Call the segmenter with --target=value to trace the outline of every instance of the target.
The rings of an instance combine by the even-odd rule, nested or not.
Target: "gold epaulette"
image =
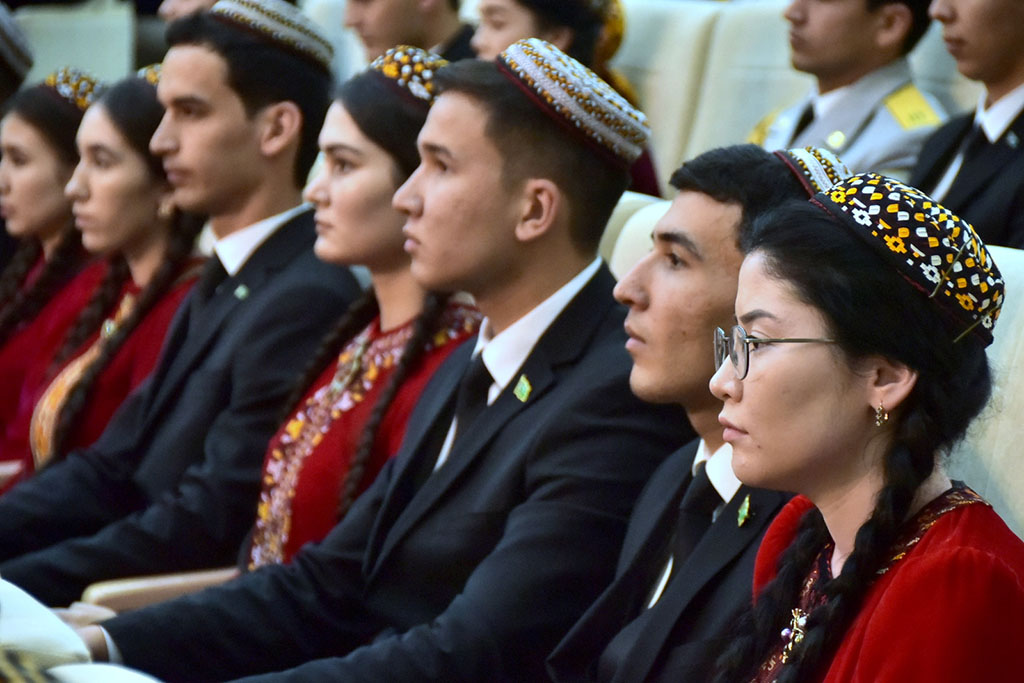
[[[767,138],[768,131],[776,119],[781,110],[777,109],[761,119],[753,128],[746,138],[746,142],[758,145],[763,147],[764,143]]]
[[[936,126],[943,122],[941,118],[921,92],[914,84],[909,83],[887,96],[884,100],[885,106],[896,121],[905,131],[925,126]]]

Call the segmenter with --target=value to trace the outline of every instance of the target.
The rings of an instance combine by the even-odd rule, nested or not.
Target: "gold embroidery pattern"
[[[292,522],[292,504],[304,462],[316,449],[337,419],[363,401],[382,374],[386,375],[400,361],[404,348],[412,334],[412,325],[407,326],[371,340],[379,324],[375,321],[343,348],[338,358],[336,371],[331,381],[319,388],[287,422],[265,465],[250,556],[249,569],[283,562]],[[474,309],[458,306],[448,310],[443,317],[441,327],[429,340],[427,351],[438,348],[476,328],[479,321]]]
[[[128,293],[123,296],[114,315],[103,322],[99,337],[87,350],[71,361],[64,368],[53,380],[35,406],[30,424],[29,440],[36,471],[46,465],[53,456],[53,439],[58,421],[68,396],[100,354],[106,341],[116,333],[122,323],[133,312],[137,299],[134,294]]]

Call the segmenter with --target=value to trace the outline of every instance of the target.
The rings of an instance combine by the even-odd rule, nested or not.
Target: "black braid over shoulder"
[[[450,297],[446,295],[431,293],[426,296],[423,308],[413,325],[413,331],[402,352],[399,362],[388,383],[377,399],[369,418],[364,426],[357,448],[341,486],[338,513],[338,519],[343,517],[355,499],[364,475],[367,462],[370,460],[380,424],[391,405],[398,391],[408,376],[418,365],[429,343],[432,333],[436,331]]]
[[[99,355],[89,366],[65,399],[54,433],[52,451],[54,455],[49,461],[48,465],[64,458],[67,441],[77,425],[77,421],[86,405],[95,382],[133,332],[153,308],[176,283],[193,255],[195,242],[204,222],[200,217],[187,214],[177,214],[164,258],[151,280],[141,292],[132,313],[125,319],[114,334],[106,340]],[[113,314],[125,282],[130,275],[127,264],[121,256],[113,259],[106,278],[67,336],[51,370],[53,374],[99,329],[105,319]]]
[[[87,261],[87,257],[82,248],[80,233],[69,225],[62,239],[35,282],[28,290],[15,293],[10,301],[0,311],[0,344],[4,344],[21,325],[31,322],[49,302],[54,295],[81,270]]]
[[[851,360],[877,354],[904,364],[918,373],[916,384],[907,399],[892,414],[891,444],[882,459],[883,483],[870,516],[857,532],[853,549],[839,576],[823,585],[826,601],[809,615],[803,639],[779,674],[778,682],[815,681],[821,677],[883,566],[889,562],[891,551],[920,487],[934,471],[937,459],[958,440],[987,401],[991,390],[991,377],[983,346],[971,337],[952,343],[958,332],[924,294],[907,285],[900,275],[813,205],[801,201],[770,212],[757,221],[743,249],[762,253],[769,273],[792,287],[798,297],[822,313],[843,354]],[[821,514],[815,509],[806,515],[794,541],[780,558],[778,575],[759,595],[740,632],[718,662],[716,681],[749,681],[769,655],[797,600],[813,561],[829,539]]]
[[[0,314],[13,299],[21,288],[28,274],[42,253],[42,248],[39,242],[33,239],[21,240],[14,254],[0,276]]]

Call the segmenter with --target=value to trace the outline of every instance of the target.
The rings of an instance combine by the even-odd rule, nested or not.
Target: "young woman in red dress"
[[[80,161],[65,188],[85,250],[104,259],[104,277],[64,337],[52,362],[31,368],[25,380],[18,411],[3,431],[0,450],[6,460],[20,459],[24,466],[16,482],[68,453],[96,441],[122,400],[151,373],[156,364],[170,321],[198,276],[201,260],[194,255],[194,243],[203,220],[176,211],[170,201],[170,190],[160,159],[149,152],[148,144],[164,113],[156,95],[157,68],[144,75],[125,79],[105,92],[82,118],[77,137]]]
[[[419,164],[416,139],[432,100],[432,74],[446,62],[418,48],[395,48],[341,87],[327,114],[319,142],[324,157],[321,171],[306,189],[306,198],[316,206],[316,256],[331,263],[366,266],[372,288],[346,313],[296,386],[288,416],[268,447],[256,521],[246,562],[249,568],[289,561],[305,543],[323,538],[398,449],[408,416],[432,373],[460,343],[475,334],[480,319],[476,310],[444,293],[427,292],[412,278],[402,230],[405,217],[391,206],[391,196]]]
[[[716,681],[813,681],[881,683],[1020,680],[1024,657],[1024,546],[986,502],[963,484],[950,482],[939,462],[986,404],[992,384],[986,353],[1005,290],[998,268],[970,225],[916,190],[890,178],[868,173],[846,179],[806,203],[787,205],[755,226],[740,273],[736,307],[737,326],[729,333],[717,330],[716,358],[720,366],[710,383],[713,393],[725,402],[719,418],[733,450],[733,470],[746,485],[798,492],[768,529],[756,561],[754,611],[722,660]]]
[[[37,363],[49,364],[62,338],[102,278],[102,265],[87,266],[88,258],[73,224],[70,202],[62,192],[78,161],[75,134],[85,111],[97,94],[98,84],[93,78],[67,67],[51,75],[42,83],[23,89],[12,98],[0,125],[0,211],[8,232],[18,240],[18,249],[0,276],[0,427],[12,420],[19,403],[26,371]],[[0,484],[22,468],[18,460],[8,462],[0,452]]]

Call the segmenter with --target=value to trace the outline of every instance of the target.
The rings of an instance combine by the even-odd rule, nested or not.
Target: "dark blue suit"
[[[232,563],[253,519],[266,445],[281,417],[283,402],[323,335],[358,293],[358,287],[348,270],[318,262],[311,250],[314,234],[311,212],[305,212],[279,228],[254,253],[236,276],[225,280],[199,314],[193,314],[191,293],[172,322],[157,369],[122,405],[97,443],[22,483],[0,499],[0,574],[50,605],[69,604],[92,582],[127,576],[219,566]]]
[[[417,487],[432,465],[451,420],[455,391],[469,360],[473,341],[458,349],[435,374],[409,421],[402,449],[322,543],[302,551],[291,565],[263,568],[225,586],[122,616],[105,623],[128,664],[168,680],[209,680],[298,667],[272,680],[309,681],[505,681],[544,680],[544,657],[611,578],[632,502],[658,464],[691,430],[681,409],[649,407],[629,391],[630,360],[624,349],[623,310],[612,301],[613,278],[603,267],[544,333],[509,387],[459,436],[446,462]],[[533,386],[527,396],[513,394],[520,375]]]

